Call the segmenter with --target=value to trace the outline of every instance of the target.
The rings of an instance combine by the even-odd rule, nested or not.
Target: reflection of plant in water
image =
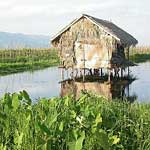
[[[63,98],[54,98],[50,100],[44,99],[39,100],[37,104],[32,105],[31,100],[27,93],[24,91],[19,94],[7,94],[1,99],[0,104],[0,129],[1,133],[0,144],[0,149],[46,149],[65,149],[73,150],[89,149],[93,150],[97,149],[101,150],[118,149],[149,149],[150,138],[149,136],[150,130],[149,121],[150,123],[150,118],[148,114],[150,114],[150,104],[131,104],[127,102],[120,102],[106,101],[105,99],[86,92],[76,101],[72,96],[68,96]]]

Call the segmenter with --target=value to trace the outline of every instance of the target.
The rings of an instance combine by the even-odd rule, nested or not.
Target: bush
[[[146,150],[150,149],[150,116],[149,118],[150,110],[150,104],[139,104],[137,103],[131,104],[127,102],[119,101],[109,101],[103,98],[92,94],[86,93],[82,94],[80,98],[76,101],[72,96],[68,96],[63,98],[54,98],[49,100],[45,99],[39,100],[36,104],[32,104],[29,96],[25,91],[18,93],[11,94],[7,94],[1,99],[0,104],[0,130],[1,134],[0,143],[0,149],[28,150],[29,149],[67,150],[79,150],[83,149],[88,150],[117,150],[121,149],[128,150]]]

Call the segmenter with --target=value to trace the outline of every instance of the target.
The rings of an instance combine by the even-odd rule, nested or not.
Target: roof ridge
[[[94,17],[90,15],[84,14],[81,15],[86,16],[90,18],[90,17],[94,19],[96,19],[109,23],[114,23],[110,21],[109,20],[101,19],[97,17]]]
[[[96,25],[104,31],[113,37],[117,40],[124,43],[125,44],[132,45],[136,45],[138,42],[133,36],[123,29],[121,28],[111,21],[106,20],[97,18],[86,14],[81,14],[83,15],[79,17],[81,18],[78,18],[73,21],[67,26],[57,34],[51,39],[52,41],[59,36],[74,24],[79,21],[82,17],[84,17],[88,19],[94,24]]]

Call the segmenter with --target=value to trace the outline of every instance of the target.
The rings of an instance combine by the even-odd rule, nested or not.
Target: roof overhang
[[[83,15],[73,21],[67,26],[64,28],[59,32],[51,38],[51,40],[52,42],[66,31],[73,25],[79,21],[80,19],[84,17],[85,18],[92,22],[92,23],[96,25],[105,32],[116,39],[118,41],[120,41],[120,39],[115,35],[111,33],[105,29],[99,24],[90,17],[90,16],[83,14]]]

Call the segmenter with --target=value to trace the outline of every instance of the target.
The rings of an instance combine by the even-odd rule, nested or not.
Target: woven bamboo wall
[[[97,26],[87,19],[83,17],[83,18],[73,25],[58,38],[52,44],[60,50],[60,55],[61,61],[63,66],[67,68],[71,67],[78,68],[96,68],[94,69],[103,68],[110,68],[111,66],[110,61],[112,57],[112,52],[115,51],[116,47],[116,41],[113,37],[109,35]]]

